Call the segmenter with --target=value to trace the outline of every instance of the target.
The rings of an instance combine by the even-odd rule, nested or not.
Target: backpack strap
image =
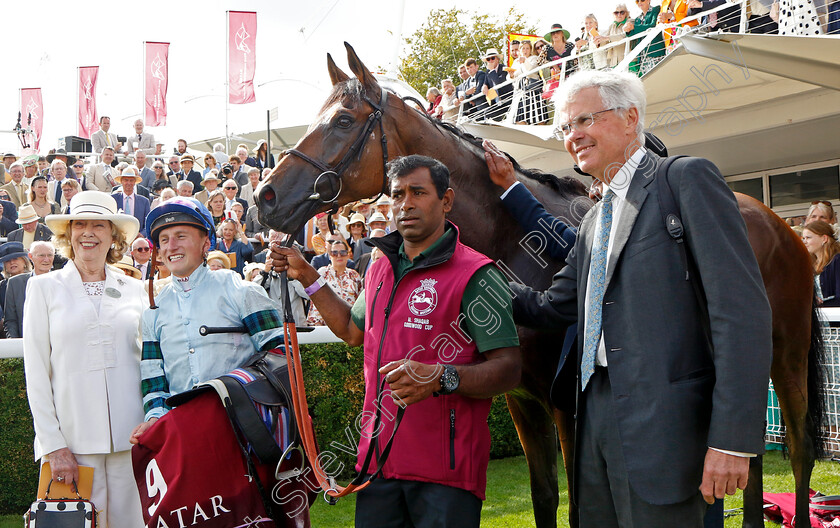
[[[685,280],[690,280],[687,251],[684,239],[684,228],[681,220],[680,209],[675,200],[667,175],[672,164],[678,159],[687,156],[681,155],[666,157],[658,166],[655,178],[658,190],[657,194],[661,213],[665,227],[671,238],[677,242],[681,255],[681,260],[685,274]]]

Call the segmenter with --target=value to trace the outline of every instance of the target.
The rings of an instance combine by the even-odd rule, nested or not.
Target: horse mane
[[[559,177],[541,170],[522,167],[510,153],[505,153],[511,160],[516,171],[526,177],[550,188],[554,191],[564,196],[578,196],[587,194],[587,187],[579,180],[570,176]],[[352,78],[335,86],[322,107],[322,111],[333,104],[340,101],[349,106],[354,106],[362,103],[364,94],[364,85],[356,78]],[[418,109],[423,108],[423,104],[411,95],[401,96],[389,90],[394,95],[402,100],[413,102],[418,108],[413,110],[438,129],[449,133],[480,150],[483,150],[482,139],[460,129],[455,125],[431,118],[429,115]]]
[[[510,159],[516,171],[530,179],[547,186],[556,192],[564,196],[573,195],[586,195],[588,190],[580,180],[569,176],[559,177],[541,170],[522,167],[513,156],[506,152],[505,153]],[[483,151],[482,143],[483,139],[475,136],[463,130],[452,124],[431,118],[428,114],[415,109],[419,115],[425,118],[438,129],[442,129],[454,135],[461,140],[470,144]],[[410,101],[422,109],[422,104],[415,98],[411,96],[404,96],[401,100]]]

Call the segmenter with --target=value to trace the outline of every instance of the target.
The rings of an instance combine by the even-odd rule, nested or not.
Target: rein
[[[374,126],[378,125],[382,150],[383,183],[380,193],[370,202],[362,202],[372,204],[387,192],[387,166],[388,156],[387,139],[382,122],[382,118],[387,101],[388,92],[381,87],[381,100],[379,106],[363,93],[362,97],[373,109],[369,115],[360,133],[338,164],[331,168],[322,162],[294,148],[285,150],[282,155],[291,154],[305,161],[321,171],[313,185],[313,193],[306,199],[312,201],[319,200],[326,204],[333,204],[333,210],[337,210],[337,201],[343,187],[342,176],[354,158],[359,158]],[[338,189],[331,198],[325,199],[317,188],[322,177],[338,179]],[[330,191],[336,186],[330,185]]]
[[[287,271],[282,271],[281,276],[281,292],[284,308],[284,342],[287,353],[288,370],[292,392],[292,403],[298,431],[303,450],[313,470],[318,483],[325,495],[323,499],[332,505],[336,504],[338,499],[347,495],[358,492],[370,485],[376,478],[380,477],[405,410],[405,406],[398,406],[392,434],[376,461],[376,471],[368,478],[366,474],[373,458],[375,439],[370,446],[360,471],[356,478],[345,487],[336,483],[334,478],[325,472],[320,462],[319,452],[312,421],[309,415],[296,327],[290,301]],[[373,431],[379,431],[382,418],[385,379],[383,379],[377,392],[376,405],[376,413]],[[293,242],[294,236],[288,236],[282,245],[289,248]]]

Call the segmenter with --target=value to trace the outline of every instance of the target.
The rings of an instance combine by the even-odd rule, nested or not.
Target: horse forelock
[[[321,109],[321,113],[338,103],[348,108],[354,108],[360,104],[363,100],[364,88],[360,81],[354,77],[348,80],[334,85],[330,94]]]

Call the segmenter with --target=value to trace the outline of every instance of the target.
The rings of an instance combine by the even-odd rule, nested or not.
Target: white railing
[[[529,122],[526,118],[524,124],[551,126],[556,129],[558,116],[553,111],[553,102],[540,99],[540,94],[528,94],[521,86],[523,78],[536,73],[542,81],[541,87],[548,82],[557,80],[562,81],[583,62],[593,61],[596,55],[605,54],[608,50],[622,46],[625,50],[624,57],[614,69],[628,71],[632,63],[660,50],[651,48],[652,42],[666,31],[672,32],[671,45],[664,49],[663,57],[675,49],[680,38],[686,35],[701,32],[706,33],[718,31],[703,23],[703,19],[711,15],[736,6],[740,7],[737,13],[719,16],[716,28],[735,17],[739,17],[739,32],[746,33],[748,27],[747,0],[737,0],[684,18],[679,21],[658,25],[645,31],[606,45],[541,65],[493,87],[497,93],[510,87],[512,91],[500,97],[490,105],[483,93],[475,94],[463,101],[482,105],[482,109],[465,112],[467,105],[461,104],[457,118],[457,124],[476,123],[494,123],[507,125],[522,124],[523,119],[517,119],[523,99],[537,95],[539,105],[544,105],[544,113],[541,107],[538,116],[547,115],[547,119],[537,122]],[[559,74],[550,75],[551,68],[559,69]],[[699,23],[694,26],[687,25],[695,21]],[[559,54],[564,50],[556,50]],[[641,71],[640,76],[647,72]]]
[[[335,336],[329,328],[325,326],[313,327],[312,331],[298,333],[298,344],[342,343],[343,341]],[[0,359],[19,358],[23,358],[23,339],[17,338],[12,339],[0,339]]]

